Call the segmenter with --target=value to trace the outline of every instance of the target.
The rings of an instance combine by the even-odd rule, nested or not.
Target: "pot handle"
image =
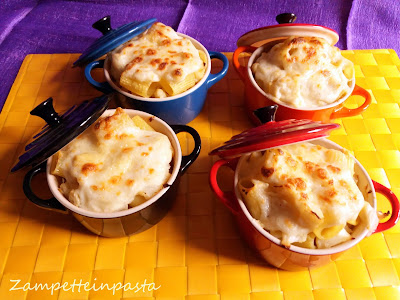
[[[48,199],[42,199],[35,195],[31,187],[31,182],[34,176],[38,175],[37,174],[46,172],[47,160],[41,164],[31,169],[25,176],[23,182],[23,189],[24,193],[29,200],[36,205],[43,208],[60,212],[66,213],[67,211],[65,207],[57,201],[55,197]]]
[[[215,58],[220,60],[223,62],[223,66],[221,71],[215,74],[212,74],[210,73],[207,79],[207,88],[209,88],[224,77],[226,74],[228,70],[229,64],[229,62],[226,56],[223,54],[219,52],[217,52],[209,51],[210,60]]]
[[[377,182],[373,181],[373,184],[376,191],[386,197],[389,201],[391,205],[392,209],[391,217],[385,222],[383,223],[379,223],[376,230],[373,232],[376,233],[381,232],[389,229],[396,225],[399,219],[399,214],[400,206],[399,201],[395,194],[389,189],[381,184]]]
[[[170,125],[170,126],[174,131],[177,134],[181,132],[186,132],[190,134],[193,137],[195,145],[193,151],[188,155],[182,156],[182,161],[180,171],[183,174],[190,165],[196,160],[200,153],[201,147],[201,140],[200,136],[197,131],[193,128],[189,126],[185,125]]]
[[[234,51],[232,59],[235,69],[239,75],[240,78],[245,82],[247,76],[246,73],[246,67],[242,66],[239,61],[239,55],[244,52],[247,52],[252,53],[257,49],[256,47],[248,46],[241,46]]]
[[[371,97],[370,93],[361,87],[357,85],[355,85],[354,89],[351,95],[349,96],[357,95],[361,96],[365,99],[363,104],[360,106],[354,109],[350,109],[343,106],[341,106],[337,109],[331,114],[330,119],[334,119],[346,117],[355,116],[360,114],[370,105],[371,101]]]
[[[210,171],[209,180],[211,188],[216,195],[220,200],[233,214],[237,215],[239,212],[239,207],[235,195],[233,191],[227,192],[222,191],[218,184],[217,180],[217,176],[219,168],[223,166],[229,167],[233,170],[235,170],[238,162],[239,158],[233,158],[235,159],[227,160],[221,159],[214,163]]]
[[[100,68],[104,68],[104,63],[105,59],[101,60],[94,61],[88,64],[85,68],[85,76],[86,78],[92,86],[101,92],[105,94],[108,94],[113,92],[114,90],[113,89],[108,82],[98,82],[92,77],[91,72],[93,69]]]

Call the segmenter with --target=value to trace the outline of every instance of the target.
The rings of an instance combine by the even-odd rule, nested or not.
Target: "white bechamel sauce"
[[[309,37],[291,37],[286,40],[273,46],[267,53],[263,52],[258,58],[251,68],[257,83],[264,92],[274,101],[296,108],[303,108],[307,109],[325,106],[341,100],[343,97],[351,92],[354,74],[354,67],[352,62],[342,56],[340,50],[326,42],[323,38]]]

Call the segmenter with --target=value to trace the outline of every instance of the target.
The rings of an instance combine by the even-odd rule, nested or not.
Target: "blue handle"
[[[44,162],[28,171],[24,178],[23,183],[23,190],[27,198],[33,203],[40,207],[51,210],[55,210],[55,211],[67,213],[66,208],[54,197],[47,199],[42,199],[37,196],[33,191],[31,186],[32,180],[37,174],[46,172],[47,161]]]
[[[223,66],[221,71],[215,74],[212,74],[210,73],[207,79],[207,87],[209,88],[224,77],[226,74],[228,70],[229,64],[229,62],[226,56],[223,54],[219,52],[208,51],[211,59],[216,58],[222,61],[223,62]]]
[[[94,61],[88,64],[85,68],[85,76],[86,78],[92,86],[101,92],[108,94],[114,92],[113,88],[110,86],[108,82],[99,82],[95,81],[91,75],[91,73],[92,69],[99,68],[104,68],[104,60],[97,60],[99,61]]]
[[[194,148],[190,154],[188,155],[182,156],[182,161],[180,171],[182,175],[190,165],[196,160],[200,153],[201,147],[201,140],[200,136],[197,131],[193,128],[189,126],[185,125],[170,125],[173,130],[177,134],[180,132],[186,132],[190,134],[193,138],[195,144]]]

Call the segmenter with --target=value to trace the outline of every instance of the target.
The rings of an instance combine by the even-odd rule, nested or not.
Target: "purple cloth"
[[[13,29],[37,4],[35,0],[25,1],[24,0],[16,1],[18,0],[10,2],[4,1],[5,2],[0,4],[0,30],[1,28],[0,37],[0,44],[9,34]]]
[[[395,49],[398,54],[400,54],[400,1],[388,0],[354,0],[352,8],[349,17],[347,29],[348,41],[348,49],[377,49],[381,48],[386,49]]]
[[[6,22],[0,22],[0,32],[7,32],[6,36],[0,41],[0,66],[3,76],[0,85],[0,109],[2,108],[23,60],[27,54],[46,53],[80,53],[101,36],[100,32],[90,27],[94,22],[108,14],[111,15],[111,24],[114,29],[126,23],[140,20],[144,20],[155,17],[161,22],[165,23],[177,29],[178,25],[187,5],[184,0],[174,1],[165,0],[161,1],[153,0],[130,1],[120,0],[112,0],[96,1],[96,4],[83,1],[41,1],[30,6],[23,6],[19,0],[13,10],[13,0],[1,0],[0,11],[2,15],[11,16],[16,20],[10,29],[8,25],[12,20],[8,16]]]
[[[275,15],[284,12],[294,12],[298,17],[296,23],[312,23],[330,27],[339,33],[340,39],[337,45],[340,49],[383,48],[392,48],[400,52],[400,42],[398,38],[400,19],[400,1],[386,0],[302,0],[253,0],[245,1],[223,0],[219,1],[211,0],[97,0],[90,1],[78,0],[72,1],[60,0],[54,1],[46,0],[0,0],[0,67],[3,75],[0,85],[0,110],[3,105],[14,80],[25,56],[32,53],[80,53],[102,34],[91,28],[91,24],[107,14],[111,15],[111,22],[113,29],[129,22],[155,17],[160,21],[200,41],[210,51],[235,51],[237,39],[247,31],[266,26],[276,24]]]
[[[240,36],[249,31],[258,28],[277,24],[275,17],[279,14],[285,12],[295,13],[297,17],[296,23],[306,23],[322,25],[333,29],[338,32],[340,39],[337,46],[342,49],[346,49],[346,23],[351,7],[351,1],[325,0],[293,0],[271,1],[260,0],[248,1],[240,1],[224,0],[220,1],[208,0],[191,0],[177,30],[188,35],[198,40],[208,49],[216,51],[234,51],[236,48],[236,41]]]

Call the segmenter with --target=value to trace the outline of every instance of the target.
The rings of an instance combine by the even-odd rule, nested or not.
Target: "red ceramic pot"
[[[326,249],[309,249],[296,246],[285,247],[280,244],[280,240],[272,235],[261,227],[259,223],[252,217],[243,201],[240,193],[237,187],[238,179],[238,168],[248,155],[244,155],[239,158],[227,159],[229,160],[222,159],[218,161],[212,166],[209,177],[211,188],[224,205],[228,207],[235,217],[240,233],[243,238],[262,258],[275,267],[287,270],[301,270],[307,268],[320,266],[336,259],[340,254],[354,246],[371,233],[366,227],[355,239]],[[371,179],[361,164],[355,158],[355,171],[359,178],[358,186],[368,188],[360,188],[364,196],[365,200],[369,202],[374,209],[377,209],[376,192],[380,193],[388,199],[391,205],[392,209],[391,217],[385,222],[378,225],[373,234],[381,232],[394,226],[399,218],[399,202],[396,196],[387,188]],[[234,183],[233,191],[229,192],[222,191],[217,182],[217,175],[219,168],[224,166],[229,167],[235,171]],[[319,139],[311,142],[329,148],[341,150],[340,146],[326,139]]]
[[[270,105],[280,105],[276,115],[276,121],[291,119],[308,119],[327,123],[334,119],[358,115],[368,107],[371,102],[371,96],[366,90],[356,85],[354,75],[350,83],[351,91],[332,104],[316,108],[295,108],[275,101],[271,95],[266,94],[258,85],[255,80],[251,68],[252,65],[263,52],[267,52],[276,44],[291,36],[311,36],[323,38],[332,45],[336,44],[339,38],[338,34],[333,30],[326,27],[310,24],[281,24],[257,29],[249,32],[240,37],[237,43],[239,47],[235,51],[233,55],[233,64],[240,77],[244,83],[245,89],[245,104],[250,118],[255,124],[259,124],[258,119],[251,113],[256,109]],[[347,99],[353,95],[358,95],[364,98],[364,102],[357,108],[351,109],[344,106]],[[251,55],[245,65],[242,65],[239,56],[243,53],[247,53]]]

